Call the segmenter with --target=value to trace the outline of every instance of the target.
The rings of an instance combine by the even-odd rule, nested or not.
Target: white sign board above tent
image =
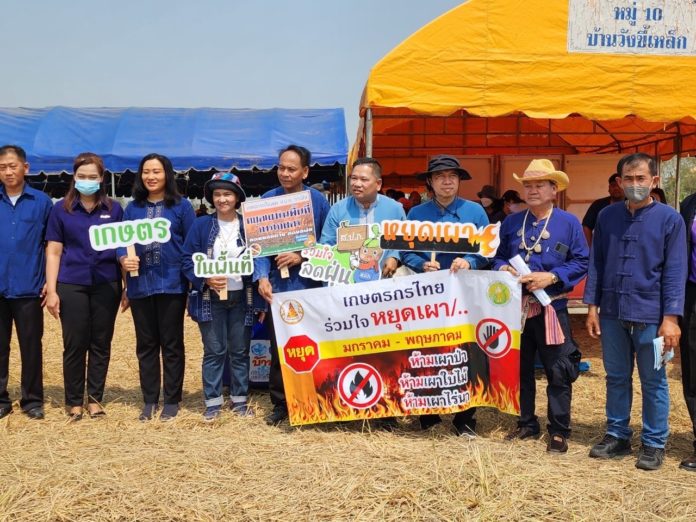
[[[567,45],[569,52],[586,53],[664,55],[680,55],[685,56],[696,55],[696,1],[692,0],[569,0]]]

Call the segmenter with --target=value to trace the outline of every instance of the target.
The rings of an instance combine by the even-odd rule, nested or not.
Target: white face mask
[[[480,198],[481,205],[485,208],[488,208],[493,202],[493,200],[489,198],[481,197],[483,198]]]
[[[510,203],[509,206],[511,213],[515,213],[521,211],[523,208],[523,204],[517,203]]]

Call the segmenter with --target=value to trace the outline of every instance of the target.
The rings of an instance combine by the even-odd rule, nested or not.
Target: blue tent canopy
[[[26,149],[32,173],[71,171],[73,158],[81,152],[90,151],[103,157],[107,169],[113,172],[135,171],[142,157],[153,151],[168,156],[177,170],[206,169],[228,170],[233,167],[241,170],[268,169],[276,166],[278,151],[290,144],[302,145],[311,151],[313,164],[323,165],[346,164],[348,146],[343,109],[230,109],[208,108],[191,109],[177,108],[84,108],[53,107],[39,109],[17,108],[0,109],[0,144],[16,144]]]

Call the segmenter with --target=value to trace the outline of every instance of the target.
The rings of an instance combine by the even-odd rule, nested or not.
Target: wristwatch
[[[551,284],[555,284],[558,283],[559,279],[557,275],[555,273],[551,272],[550,272],[552,276],[552,280]]]

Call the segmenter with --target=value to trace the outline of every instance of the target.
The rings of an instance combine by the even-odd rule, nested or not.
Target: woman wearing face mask
[[[50,214],[46,235],[47,244],[46,277],[47,290],[46,307],[53,316],[61,321],[64,351],[63,358],[66,411],[72,421],[82,420],[86,380],[88,413],[92,419],[106,415],[102,406],[105,383],[109,362],[115,320],[120,301],[123,311],[129,306],[122,292],[121,272],[116,259],[115,250],[96,251],[91,248],[89,237],[89,226],[122,221],[123,211],[119,203],[107,197],[104,188],[104,167],[102,159],[93,153],[82,153],[75,158],[73,179],[66,197],[55,204]]]
[[[506,216],[527,209],[527,206],[525,202],[520,196],[518,192],[514,190],[508,190],[503,194],[502,199],[504,204],[503,211]]]
[[[501,199],[497,198],[496,189],[491,185],[484,185],[477,195],[479,197],[480,203],[484,208],[488,217],[490,223],[496,223],[501,222],[505,219],[505,214],[503,211],[503,203]]]
[[[136,335],[136,349],[139,365],[140,381],[144,405],[139,419],[143,421],[150,420],[158,409],[160,392],[163,379],[164,403],[160,420],[167,421],[177,416],[182,396],[185,357],[184,342],[184,317],[188,282],[181,271],[181,256],[184,239],[195,219],[195,213],[189,200],[181,197],[177,190],[174,167],[167,157],[154,153],[146,156],[141,160],[133,186],[133,200],[127,207],[124,214],[124,220],[164,218],[170,222],[170,240],[165,243],[156,242],[146,245],[135,245],[136,256],[128,257],[125,248],[118,248],[118,258],[125,273],[138,272],[137,277],[127,276],[127,294],[131,307]]]

